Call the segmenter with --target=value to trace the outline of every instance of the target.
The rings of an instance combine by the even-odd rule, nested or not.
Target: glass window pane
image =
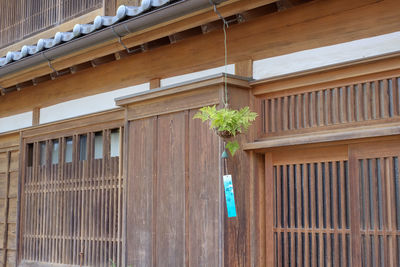
[[[68,137],[70,138],[66,138],[66,142],[65,145],[66,143],[65,152],[65,161],[66,163],[70,163],[72,162],[73,146],[73,141],[72,137]]]
[[[110,149],[111,157],[118,157],[120,154],[120,134],[119,129],[115,129],[111,131],[110,142],[111,142]]]
[[[59,162],[59,141],[57,140],[53,140],[52,153],[52,164],[58,164]]]
[[[46,144],[45,142],[41,142],[39,143],[40,151],[40,160],[39,164],[42,166],[44,166],[46,163]]]
[[[99,159],[103,158],[103,139],[102,132],[97,132],[96,134],[95,132],[94,149],[94,157],[95,159]]]
[[[87,160],[87,135],[80,135],[79,140],[79,154],[80,160]]]

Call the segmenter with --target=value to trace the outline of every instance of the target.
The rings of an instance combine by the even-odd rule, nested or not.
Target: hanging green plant
[[[202,122],[209,121],[210,125],[210,129],[214,129],[219,136],[225,139],[229,139],[234,137],[238,134],[246,132],[248,128],[255,119],[257,117],[257,113],[250,111],[249,107],[245,107],[239,110],[224,108],[217,110],[215,105],[201,108],[199,112],[194,115],[193,119],[201,119]],[[240,147],[237,140],[229,140],[226,145],[226,149],[230,151],[232,157]]]

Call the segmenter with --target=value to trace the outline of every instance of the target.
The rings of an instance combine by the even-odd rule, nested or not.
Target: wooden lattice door
[[[354,212],[352,228],[359,230],[354,232],[353,237],[353,266],[400,266],[400,197],[399,172],[400,142],[394,141],[395,142],[377,143],[373,143],[366,145],[354,145],[350,147],[350,164],[352,164],[354,196]]]
[[[22,213],[21,230],[22,234],[21,255],[21,261],[27,264],[35,264],[39,262],[49,264],[65,264],[65,266],[90,266],[103,267],[112,265],[121,267],[122,261],[122,197],[123,183],[120,153],[122,149],[121,136],[122,128],[99,130],[75,134],[64,134],[56,138],[40,137],[25,143],[24,177],[22,191]]]
[[[368,144],[346,145],[332,147],[292,150],[266,153],[266,201],[267,266],[375,266],[400,266],[400,203],[399,166],[400,142],[376,142],[372,145]]]

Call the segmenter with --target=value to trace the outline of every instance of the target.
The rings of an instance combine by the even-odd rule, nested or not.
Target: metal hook
[[[139,50],[142,50],[140,49],[130,49],[123,43],[122,38],[119,34],[117,34],[114,28],[115,27],[111,27],[111,28],[113,32],[116,36],[117,37],[119,42],[124,48],[126,50],[128,54],[131,54]],[[131,32],[126,28],[124,28],[128,31],[126,32]]]
[[[217,8],[217,5],[212,1],[214,0],[209,0],[209,3],[213,6],[214,10],[214,11],[217,15],[223,22],[226,27],[229,28],[229,24],[225,19],[220,13]]]
[[[56,77],[60,75],[59,74],[57,70],[52,66],[50,59],[46,56],[44,52],[42,52],[43,57],[47,60],[49,68],[51,68],[56,75]]]

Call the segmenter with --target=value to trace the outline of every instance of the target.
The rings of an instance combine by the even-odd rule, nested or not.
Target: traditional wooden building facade
[[[74,1],[32,1],[4,1],[0,27],[0,129],[9,129],[0,134],[0,267],[55,266],[192,266],[400,266],[400,183],[399,179],[400,53],[394,52],[269,78],[255,78],[254,62],[261,59],[400,31],[400,3],[396,0],[242,0],[214,1],[210,0]],[[206,124],[192,118],[199,108],[210,105],[222,106],[226,85],[231,109],[249,106],[259,116],[246,134],[237,136],[242,149],[227,160],[227,169],[233,178],[237,216],[228,219],[222,177],[225,171],[221,157],[223,142]],[[183,75],[223,66],[225,62],[225,47],[222,17],[227,23],[227,74],[217,73],[184,80]],[[22,113],[30,117],[29,125],[15,126]],[[24,10],[25,20],[9,15]],[[85,108],[85,113],[75,113],[78,108]],[[167,79],[180,81],[166,83]]]

